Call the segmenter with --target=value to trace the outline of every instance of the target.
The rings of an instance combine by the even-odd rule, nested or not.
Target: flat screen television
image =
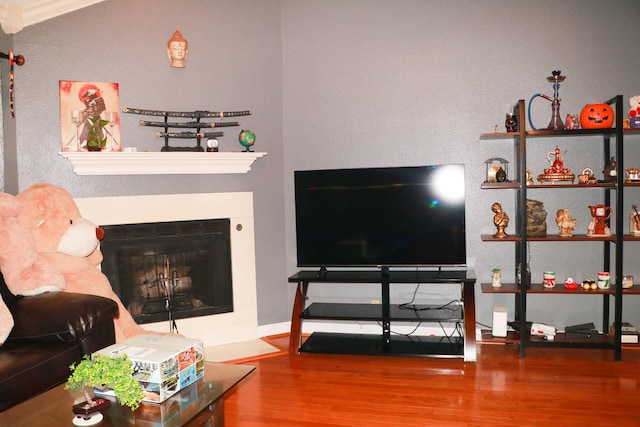
[[[465,211],[465,188],[464,165],[447,165],[294,171],[295,189],[297,263],[299,267],[369,267],[384,268],[398,266],[464,266],[466,262]]]

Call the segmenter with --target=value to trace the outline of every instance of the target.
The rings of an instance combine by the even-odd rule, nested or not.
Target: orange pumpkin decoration
[[[595,129],[610,128],[613,126],[614,118],[614,114],[613,110],[609,104],[603,103],[601,104],[587,104],[582,110],[580,116],[580,124],[583,129]]]

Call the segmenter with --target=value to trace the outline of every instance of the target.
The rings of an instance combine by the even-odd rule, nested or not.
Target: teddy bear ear
[[[42,225],[55,207],[54,202],[47,194],[50,184],[36,184],[19,193],[16,197],[23,207],[28,207],[20,211],[19,218],[22,223],[32,230]]]
[[[64,289],[66,282],[61,273],[52,265],[39,258],[34,239],[29,229],[13,218],[0,218],[0,269],[8,289],[15,295],[34,295],[51,291],[58,291]]]
[[[0,217],[13,217],[17,216],[20,211],[21,207],[21,202],[14,196],[10,194],[4,193],[0,193]]]

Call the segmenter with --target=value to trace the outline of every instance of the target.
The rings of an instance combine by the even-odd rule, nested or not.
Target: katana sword
[[[194,128],[206,128],[227,127],[240,126],[240,122],[217,122],[219,123],[211,122],[170,122],[148,121],[142,120],[138,123],[142,126],[161,127]]]
[[[193,132],[156,132],[156,137],[160,137],[179,138],[183,139],[194,138],[216,138],[225,136],[223,132],[197,132],[199,133]]]
[[[152,110],[125,107],[121,110],[125,113],[154,116],[172,117],[195,118],[220,118],[244,116],[251,115],[251,111],[247,110],[243,111],[205,111],[183,112]]]

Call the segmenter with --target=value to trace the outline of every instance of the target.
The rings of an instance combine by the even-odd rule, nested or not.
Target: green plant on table
[[[92,356],[85,355],[84,359],[77,365],[74,363],[69,367],[72,372],[64,389],[81,390],[84,394],[87,402],[93,402],[85,388],[92,388],[96,386],[102,386],[110,388],[114,391],[119,402],[133,410],[137,409],[144,396],[142,389],[139,383],[133,376],[133,365],[126,355],[114,357],[100,354],[95,354]]]

